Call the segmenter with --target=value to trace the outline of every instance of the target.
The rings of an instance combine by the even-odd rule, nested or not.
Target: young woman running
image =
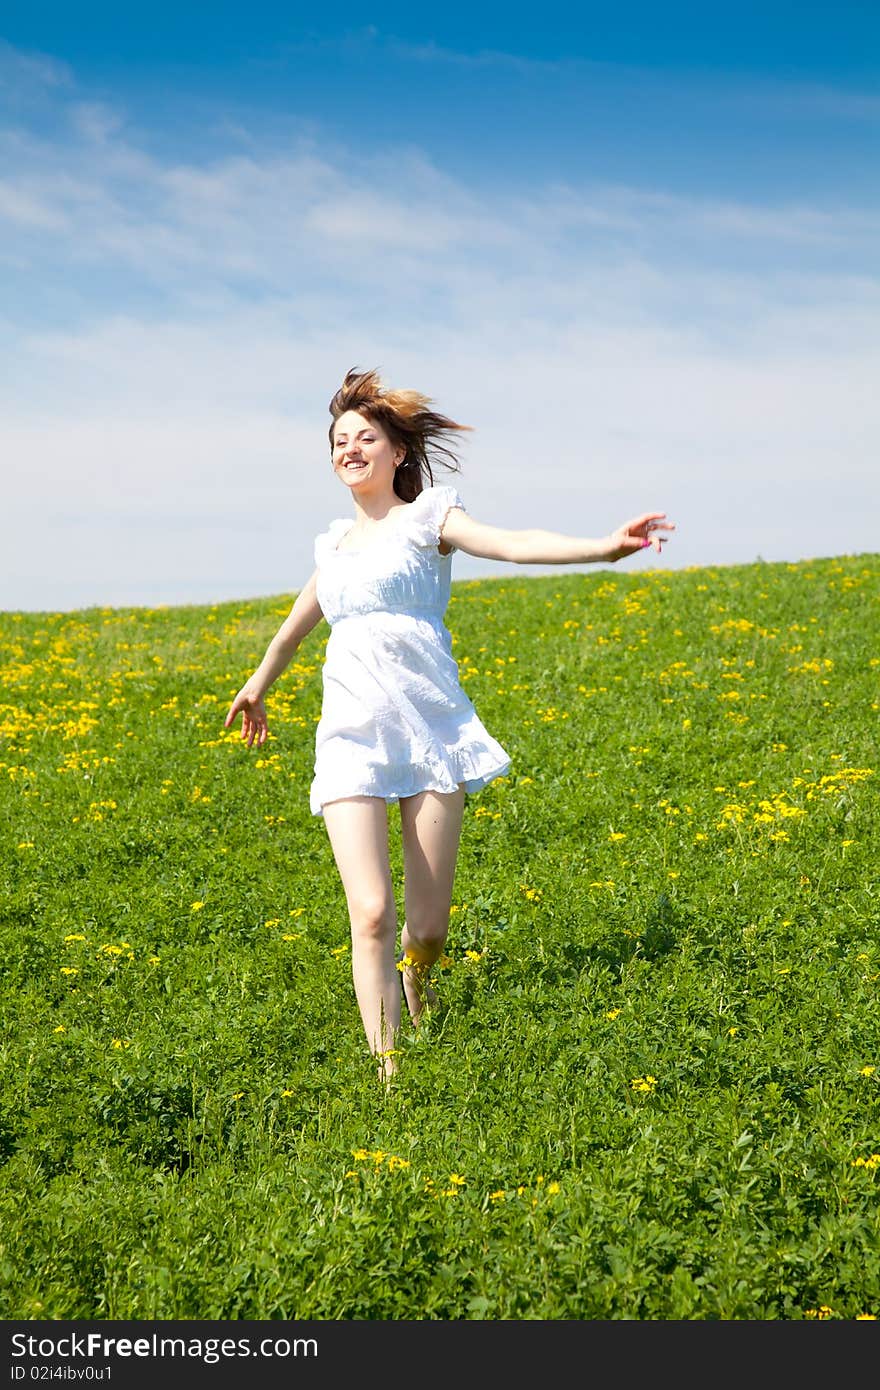
[[[452,554],[456,548],[479,558],[528,564],[611,563],[651,546],[659,554],[673,526],[660,511],[641,514],[601,539],[585,539],[539,529],[511,530],[482,523],[468,515],[454,487],[433,485],[432,463],[458,469],[454,439],[466,427],[433,410],[430,398],[416,391],[385,388],[377,372],[350,370],[330,402],[332,467],[351,498],[353,517],[336,519],[315,541],[315,568],[256,669],[235,697],[225,719],[226,728],[242,713],[242,738],[249,747],[265,743],[268,731],[264,696],[290,662],[301,641],[324,617],[331,626],[323,670],[323,705],[318,725],[310,810],[323,816],[346,898],[351,927],[353,984],[367,1041],[386,1081],[393,1073],[403,997],[414,1024],[435,999],[427,977],[446,943],[465,794],[476,792],[509,769],[509,756],[483,725],[461,686],[444,617],[450,595]],[[404,923],[397,952],[397,913],[389,860],[387,804],[399,802],[404,860]]]

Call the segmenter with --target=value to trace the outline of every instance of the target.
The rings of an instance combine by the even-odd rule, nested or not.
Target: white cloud
[[[97,102],[77,102],[70,107],[71,120],[75,130],[89,142],[102,146],[125,125],[124,114],[105,103]]]
[[[45,89],[70,88],[73,84],[73,76],[69,66],[56,58],[40,52],[28,52],[17,48],[0,37],[0,92],[8,103],[25,99],[30,103]]]
[[[0,222],[6,221],[28,228],[38,228],[46,230],[62,230],[66,224],[66,218],[39,198],[28,192],[9,183],[0,182]]]

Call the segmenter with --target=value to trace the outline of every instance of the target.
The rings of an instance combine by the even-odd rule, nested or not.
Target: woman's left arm
[[[668,537],[665,533],[675,529],[674,523],[668,522],[665,513],[645,513],[625,523],[600,539],[581,538],[541,529],[505,529],[478,522],[459,507],[453,507],[447,514],[441,533],[444,542],[474,556],[523,564],[573,564],[614,562],[650,546],[659,554]]]

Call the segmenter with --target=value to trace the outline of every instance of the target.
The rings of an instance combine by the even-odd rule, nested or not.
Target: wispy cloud
[[[50,55],[38,52],[28,52],[15,47],[0,37],[0,92],[6,102],[18,102],[23,96],[29,104],[42,89],[55,89],[72,88],[74,84],[72,71],[67,64]]]
[[[0,182],[0,220],[23,228],[62,231],[67,225],[67,219],[56,207],[52,207],[48,202],[25,189],[6,182]]]
[[[369,24],[325,36],[312,35],[295,42],[276,43],[272,55],[249,60],[256,68],[276,68],[332,56],[365,62],[390,58],[425,69],[452,70],[467,74],[503,73],[522,78],[587,85],[636,87],[654,92],[680,90],[684,80],[701,101],[750,107],[768,115],[819,116],[871,122],[880,120],[880,96],[870,87],[845,86],[791,76],[782,77],[738,70],[704,69],[692,63],[678,67],[668,58],[660,65],[591,58],[562,51],[550,58],[496,46],[465,50],[434,41],[410,42],[389,28]]]
[[[523,75],[553,75],[573,67],[572,61],[563,58],[547,60],[518,54],[500,49],[485,49],[469,52],[434,42],[417,43],[409,42],[372,23],[326,36],[311,35],[295,42],[286,41],[276,44],[271,55],[249,60],[255,68],[270,69],[319,57],[334,56],[368,62],[372,59],[390,56],[402,62],[427,66],[452,67],[465,72],[477,72],[493,69]],[[593,65],[581,62],[578,66],[582,70]]]
[[[0,218],[7,223],[6,247],[34,265],[99,264],[122,268],[162,285],[202,287],[218,282],[239,292],[301,290],[305,278],[375,285],[453,289],[465,272],[526,285],[536,271],[551,284],[565,279],[567,302],[576,303],[578,282],[589,284],[596,269],[628,278],[634,261],[653,268],[667,287],[673,274],[694,291],[692,270],[725,273],[747,256],[827,253],[870,265],[876,256],[880,218],[874,210],[855,207],[818,208],[796,203],[774,205],[680,195],[669,191],[608,185],[517,188],[491,195],[452,179],[423,155],[360,157],[353,167],[304,145],[287,153],[217,154],[202,163],[169,163],[133,143],[121,111],[74,103],[62,141],[13,130],[0,137],[8,172],[0,188]],[[639,292],[650,287],[645,273]],[[47,235],[34,241],[35,228]]]

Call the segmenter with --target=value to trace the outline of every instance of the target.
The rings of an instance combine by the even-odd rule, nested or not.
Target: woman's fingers
[[[620,529],[625,532],[632,533],[645,534],[650,525],[664,520],[665,513],[645,513],[631,519],[626,522]]]
[[[662,547],[668,539],[667,533],[675,529],[675,524],[667,521],[665,513],[652,512],[642,514],[626,522],[612,534],[613,558],[620,558],[634,554],[641,549],[652,547],[658,554],[662,554]]]
[[[666,533],[675,530],[675,525],[665,519],[665,513],[648,513],[632,520],[624,529],[631,537],[638,539],[640,547],[644,548],[650,546],[659,554],[662,550],[662,546],[669,537]]]
[[[650,532],[672,530],[676,529],[674,523],[667,521],[665,513],[647,513],[639,516],[626,523],[623,530],[644,536]]]
[[[235,720],[237,715],[241,712],[244,720],[249,718],[250,699],[243,692],[239,692],[234,699],[224,722],[226,728]]]
[[[260,711],[255,718],[253,715],[247,714],[247,728],[246,732],[248,748],[252,747],[255,741],[259,747],[266,741],[268,731],[265,717]],[[243,727],[243,737],[245,737],[245,731]]]
[[[247,697],[240,694],[234,699],[224,722],[224,727],[230,727],[239,711],[242,715],[241,739],[246,742],[248,748],[252,747],[255,741],[260,746],[265,743],[268,735],[268,728],[264,710],[260,706],[252,707],[251,702]]]

